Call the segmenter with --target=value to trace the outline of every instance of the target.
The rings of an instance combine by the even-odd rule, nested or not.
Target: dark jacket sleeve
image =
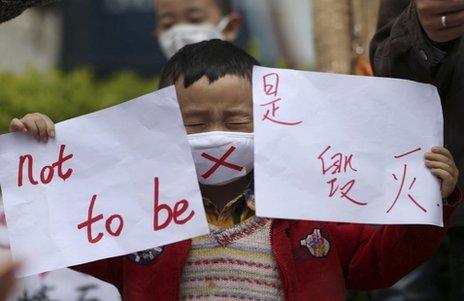
[[[428,225],[410,225],[364,226],[345,224],[339,224],[333,232],[336,236],[336,240],[342,247],[339,251],[340,260],[343,268],[347,288],[358,290],[368,290],[387,287],[391,286],[413,269],[434,255],[439,246],[447,228],[452,212],[461,199],[461,193],[457,188],[451,198],[451,206],[444,206],[443,215],[445,227],[439,227]]]
[[[405,0],[382,0],[380,8],[377,29],[376,33],[371,41],[370,50],[370,56],[375,76],[390,77],[408,79],[436,85],[439,90],[441,95],[446,95],[447,83],[446,79],[451,77],[451,68],[445,68],[445,70],[441,70],[440,65],[450,58],[451,54],[458,51],[460,40],[453,41],[447,45],[446,51],[442,50],[429,39],[420,24],[415,5],[415,1]]]

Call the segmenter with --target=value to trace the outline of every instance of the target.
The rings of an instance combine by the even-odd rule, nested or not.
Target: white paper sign
[[[39,143],[27,135],[20,133],[0,135],[0,182],[2,188],[13,259],[28,259],[18,276],[25,276],[110,257],[118,256],[167,244],[208,233],[208,228],[191,153],[179,109],[174,88],[170,87],[111,108],[60,123],[56,127],[57,138],[46,143]]]
[[[87,300],[100,301],[120,301],[121,297],[116,287],[87,275],[76,272],[69,269],[63,269],[19,279],[16,282],[13,290],[5,301],[13,301],[60,300],[83,301]],[[0,194],[0,265],[3,257],[4,259],[11,257],[8,236]]]
[[[434,146],[442,145],[443,120],[438,92],[433,86],[402,80],[318,73],[255,67],[253,78],[255,148],[255,186],[257,215],[270,217],[296,219],[361,223],[392,224],[427,224],[442,225],[442,203],[438,181],[424,165],[424,154]]]

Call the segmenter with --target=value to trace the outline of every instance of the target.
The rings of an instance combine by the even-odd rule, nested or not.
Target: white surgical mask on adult
[[[188,138],[192,152],[198,179],[200,183],[207,185],[224,185],[245,176],[252,171],[254,158],[254,144],[253,133],[213,131],[215,132],[210,132],[188,135]]]
[[[224,40],[224,36],[223,32],[229,23],[228,17],[224,17],[217,26],[209,23],[195,24],[178,24],[160,34],[159,39],[160,46],[163,52],[168,59],[172,57],[176,52],[186,45],[213,39],[220,39]]]

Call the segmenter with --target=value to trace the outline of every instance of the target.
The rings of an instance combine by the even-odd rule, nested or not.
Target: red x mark
[[[206,179],[210,177],[220,166],[224,166],[234,170],[240,171],[244,168],[240,166],[232,163],[231,163],[224,161],[237,149],[233,146],[231,146],[227,152],[219,159],[216,158],[208,154],[204,153],[200,155],[205,158],[214,162],[215,162],[214,166],[213,166],[206,172],[201,176],[205,179]]]

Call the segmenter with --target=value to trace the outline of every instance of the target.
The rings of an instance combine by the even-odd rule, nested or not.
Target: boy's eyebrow
[[[225,114],[229,116],[232,115],[250,115],[250,112],[248,110],[240,108],[231,108],[226,110],[225,109]]]
[[[209,111],[204,109],[192,108],[190,109],[186,109],[184,112],[185,115],[188,116],[198,116],[196,115],[204,116],[209,114]]]
[[[205,9],[202,7],[194,6],[187,8],[187,14],[197,13],[200,12],[198,13],[203,13],[203,14],[205,13]]]
[[[187,8],[185,12],[188,15],[192,14],[197,13],[207,14],[208,10],[207,6],[201,3],[191,3]]]

